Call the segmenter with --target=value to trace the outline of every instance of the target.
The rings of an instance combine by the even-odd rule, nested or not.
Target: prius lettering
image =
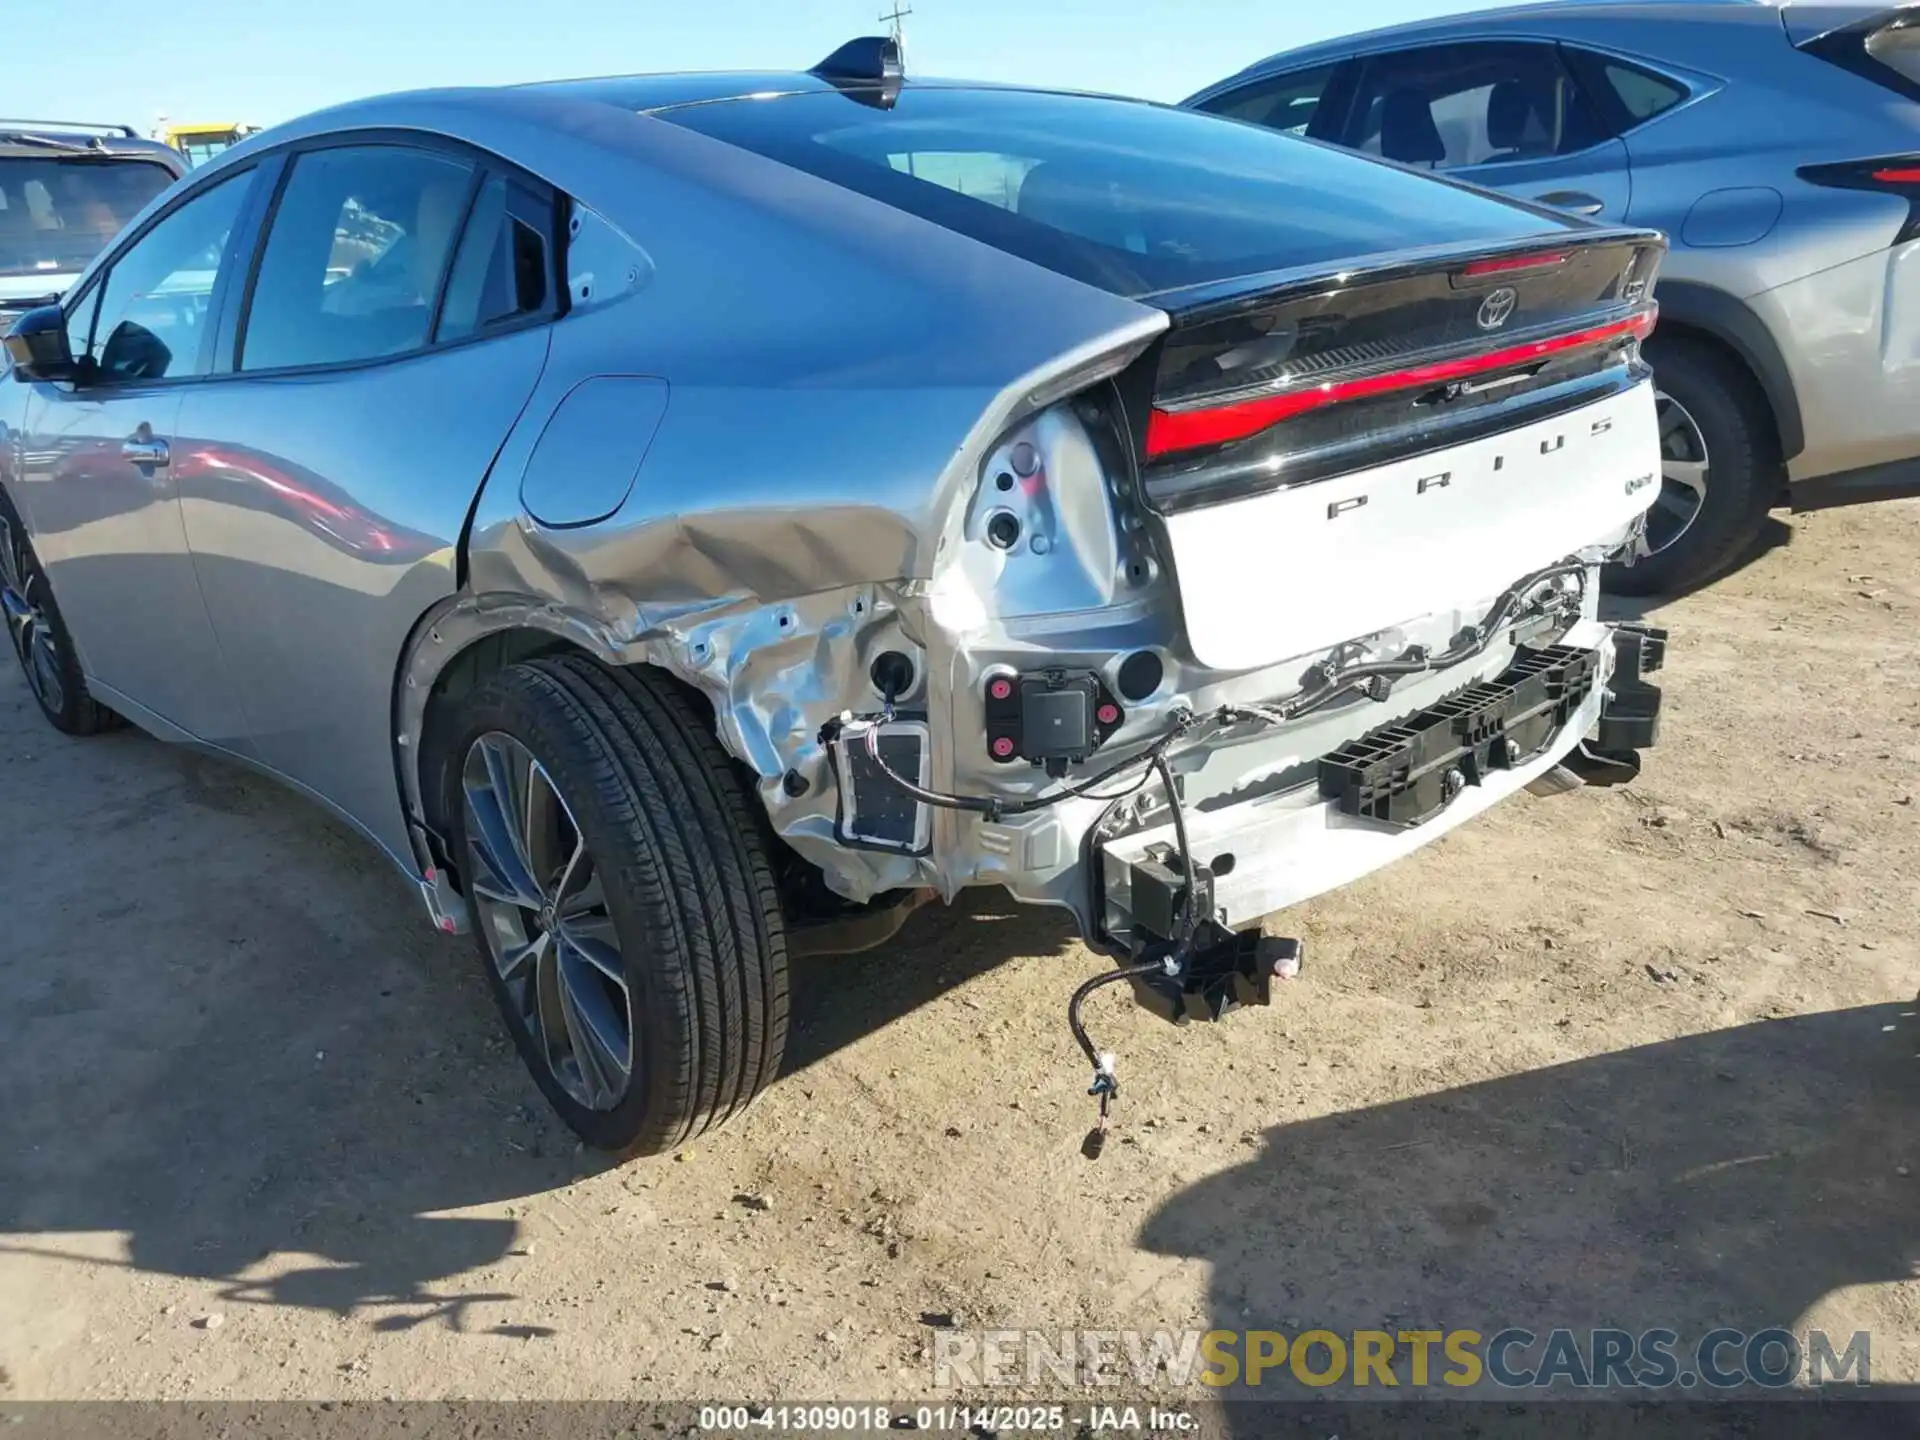
[[[1456,471],[1449,470],[1418,477],[1414,480],[1413,489],[1417,497],[1454,486]],[[1331,521],[1370,504],[1370,495],[1361,494],[1330,502],[1327,506],[1327,517]],[[1539,453],[1544,456],[1558,454],[1566,449],[1567,436],[1563,433],[1539,441]],[[1608,415],[1591,421],[1587,438],[1606,435],[1614,429],[1615,417]],[[1654,482],[1656,476],[1649,474],[1631,478],[1625,482],[1627,493],[1632,494]],[[1497,453],[1490,456],[1489,473],[1499,473],[1505,470],[1509,456]]]

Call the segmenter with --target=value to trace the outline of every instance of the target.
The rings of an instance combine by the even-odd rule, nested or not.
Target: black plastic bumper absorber
[[[1437,814],[1468,784],[1481,784],[1492,771],[1516,768],[1541,752],[1590,696],[1598,673],[1597,653],[1562,645],[1523,653],[1499,678],[1472,686],[1395,723],[1374,729],[1319,761],[1319,789],[1343,814],[1399,826],[1415,826]]]
[[[1619,625],[1614,632],[1616,663],[1607,698],[1590,749],[1609,757],[1651,748],[1658,742],[1662,691],[1643,677],[1660,670],[1664,664],[1667,636],[1665,629],[1642,625]]]

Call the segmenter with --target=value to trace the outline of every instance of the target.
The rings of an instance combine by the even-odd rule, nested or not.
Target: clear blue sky
[[[198,0],[175,6],[148,0],[0,0],[0,11],[33,9],[38,25],[13,16],[5,24],[14,52],[1,105],[9,116],[124,122],[147,132],[161,112],[178,121],[249,121],[267,125],[340,100],[400,89],[677,69],[805,69],[848,37],[879,31],[880,0]],[[1175,100],[1267,53],[1309,41],[1468,7],[1466,0],[919,0],[906,24],[910,69],[922,74],[1060,84]]]

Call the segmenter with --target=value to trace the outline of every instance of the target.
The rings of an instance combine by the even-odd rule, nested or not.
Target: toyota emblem
[[[1515,290],[1509,287],[1503,287],[1490,292],[1482,302],[1477,315],[1477,323],[1481,329],[1491,331],[1496,330],[1504,326],[1516,307],[1517,297]]]

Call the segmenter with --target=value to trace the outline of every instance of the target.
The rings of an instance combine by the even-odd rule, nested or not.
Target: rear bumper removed
[[[1519,652],[1506,672],[1374,730],[1320,760],[1315,783],[1188,817],[1199,913],[1225,931],[1245,930],[1278,911],[1350,883],[1431,842],[1564,765],[1578,775],[1590,761],[1597,783],[1616,783],[1637,771],[1637,753],[1657,742],[1661,692],[1644,678],[1664,663],[1664,631],[1581,621],[1549,649]],[[1187,870],[1170,821],[1099,844],[1095,852],[1104,932],[1123,948],[1141,952],[1174,937],[1184,908]]]

